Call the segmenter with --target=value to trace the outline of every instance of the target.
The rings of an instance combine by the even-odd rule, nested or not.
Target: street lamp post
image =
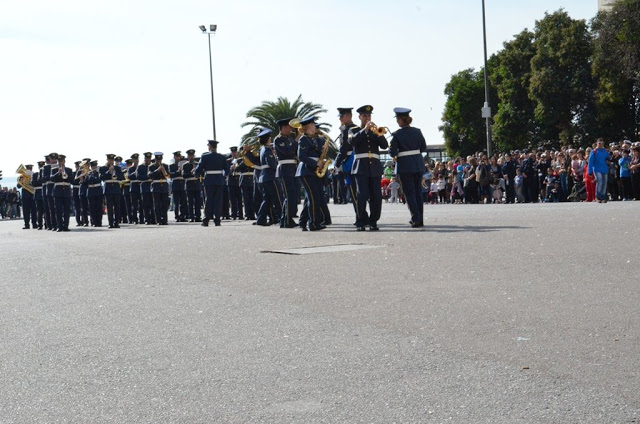
[[[216,33],[215,32],[218,26],[213,24],[209,26],[209,31],[204,25],[200,25],[199,27],[203,34],[208,34],[209,49],[210,69],[211,95],[212,114],[213,139],[216,140],[215,109],[214,106],[213,78],[212,73],[212,64],[211,41],[211,35]]]
[[[482,111],[482,117],[486,119],[487,154],[490,158],[492,154],[492,150],[491,146],[492,142],[491,120],[491,110],[489,96],[489,82],[488,78],[487,55],[486,21],[485,14],[485,1],[483,0],[482,1],[483,34],[484,46],[484,72],[485,94],[485,102]]]

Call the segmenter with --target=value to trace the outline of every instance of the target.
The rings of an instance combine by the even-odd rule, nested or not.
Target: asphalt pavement
[[[120,229],[73,228],[68,234],[22,229],[20,221],[0,222],[0,423],[104,422],[253,423],[634,423],[640,421],[640,297],[637,248],[640,202],[611,202],[606,204],[426,205],[425,229],[410,229],[405,205],[384,204],[379,232],[355,232],[352,205],[331,205],[334,225],[320,232],[252,226],[248,221],[224,221],[220,227],[183,223],[160,227],[125,225]]]

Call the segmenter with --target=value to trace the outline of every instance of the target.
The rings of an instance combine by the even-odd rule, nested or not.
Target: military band
[[[142,164],[139,153],[134,153],[124,163],[119,155],[107,154],[105,165],[100,167],[88,158],[75,162],[75,170],[66,167],[66,156],[51,153],[38,163],[38,172],[33,172],[33,165],[20,166],[18,185],[22,190],[25,229],[33,228],[55,230],[59,232],[69,231],[69,218],[72,204],[75,212],[76,225],[102,227],[103,215],[106,211],[109,228],[120,228],[120,224],[168,225],[169,197],[173,200],[175,222],[200,222],[206,227],[211,220],[218,227],[223,219],[255,220],[254,225],[267,226],[278,223],[281,228],[301,227],[303,231],[324,230],[332,222],[325,193],[327,167],[332,161],[327,155],[331,139],[319,129],[315,116],[300,118],[285,118],[277,120],[278,134],[273,140],[271,129],[259,128],[255,142],[245,144],[240,155],[235,145],[227,156],[217,153],[218,140],[208,140],[208,151],[198,160],[195,149],[186,150],[186,159],[180,151],[173,152],[173,162],[169,165],[163,163],[163,152],[144,152]],[[352,123],[352,107],[338,107],[340,125],[339,145],[332,176],[339,181],[334,183],[334,203],[343,203],[348,196],[353,203],[356,231],[378,230],[382,202],[381,179],[383,171],[380,155],[385,148],[393,159],[411,217],[410,224],[414,229],[424,226],[421,180],[425,169],[423,156],[426,152],[426,142],[420,130],[411,126],[410,108],[394,108],[396,121],[400,129],[391,135],[389,146],[386,127],[379,127],[371,120],[373,106],[365,105],[357,109],[361,126]],[[298,224],[293,220],[298,214],[301,187],[304,191],[303,206]],[[203,220],[202,215],[203,196],[205,200]]]

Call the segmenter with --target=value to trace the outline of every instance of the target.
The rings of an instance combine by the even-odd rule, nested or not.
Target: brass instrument
[[[65,167],[60,168],[62,169],[62,176],[63,180],[67,180],[68,179],[68,175],[66,173]]]
[[[22,188],[26,190],[33,195],[35,193],[35,189],[32,185],[32,177],[29,173],[29,171],[25,168],[23,164],[21,164],[16,171],[16,174],[19,174],[18,183]]]
[[[253,169],[255,165],[247,158],[245,154],[245,150],[243,149],[241,153],[241,157],[245,165]],[[260,147],[259,142],[257,142],[247,146],[251,146],[250,152],[251,151],[253,155],[259,155],[259,151]]]
[[[121,169],[123,173],[124,177],[124,179],[119,183],[121,189],[128,185],[130,185],[130,180],[128,176],[128,168],[125,167],[124,169]]]
[[[161,161],[158,167],[162,173],[164,179],[169,179],[170,177],[170,175],[164,167],[163,163]]]
[[[112,175],[112,180],[116,180],[117,178],[117,176],[115,171],[115,167],[113,164],[110,168],[110,171]]]
[[[299,119],[298,118],[294,118],[289,121],[289,126],[292,126],[290,127],[295,128],[299,135],[303,135],[303,129]]]
[[[379,136],[383,136],[388,132],[390,132],[387,127],[381,126],[383,127],[380,127],[373,123],[371,123],[370,130],[371,131],[375,134]]]
[[[329,165],[333,162],[330,158],[326,158],[329,148],[330,142],[330,138],[327,134],[320,130],[318,130],[319,134],[325,139],[325,143],[324,143],[322,152],[319,159],[320,164],[316,170],[315,173],[318,178],[323,178],[325,175]]]

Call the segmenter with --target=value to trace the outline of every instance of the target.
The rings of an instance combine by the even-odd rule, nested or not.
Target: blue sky
[[[276,0],[268,2],[246,1],[154,1],[140,0],[100,2],[88,0],[28,1],[9,0],[0,4],[0,52],[3,64],[0,68],[0,146],[0,169],[13,171],[19,163],[35,162],[51,151],[67,154],[74,161],[88,156],[104,162],[107,152],[129,157],[133,152],[187,150],[191,147],[204,152],[206,140],[212,136],[207,40],[197,26],[217,23],[218,30],[212,41],[217,134],[222,152],[239,143],[246,111],[264,100],[302,95],[305,100],[321,103],[329,110],[322,120],[337,124],[335,107],[374,105],[374,122],[394,128],[392,107],[401,106],[413,108],[414,125],[422,129],[429,144],[440,144],[443,138],[438,130],[445,101],[443,90],[451,75],[463,69],[482,66],[481,1],[327,1],[307,2]],[[491,54],[524,28],[532,28],[545,12],[565,8],[573,18],[591,19],[597,11],[597,0],[529,1],[487,0],[488,45]]]

